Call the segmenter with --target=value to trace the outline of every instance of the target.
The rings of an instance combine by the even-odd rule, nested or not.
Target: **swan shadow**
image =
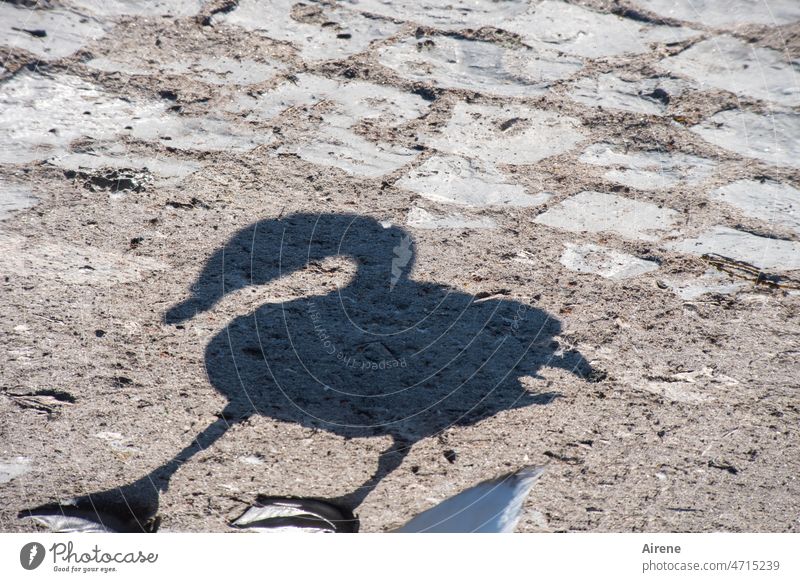
[[[598,377],[580,353],[560,350],[554,338],[561,332],[560,322],[541,308],[500,297],[476,297],[453,287],[411,279],[415,256],[413,237],[401,227],[384,225],[371,218],[355,214],[301,214],[259,221],[239,231],[208,260],[188,299],[167,311],[166,324],[185,325],[198,313],[212,309],[227,293],[251,286],[264,284],[302,269],[317,269],[327,257],[346,257],[356,262],[357,272],[351,283],[322,295],[312,295],[286,302],[263,304],[254,311],[234,319],[210,341],[205,350],[205,368],[212,386],[229,401],[217,419],[172,459],[135,482],[113,490],[87,496],[78,502],[106,515],[124,516],[130,532],[145,530],[158,509],[159,493],[166,491],[175,472],[196,453],[213,445],[233,425],[257,414],[350,438],[391,436],[392,444],[380,455],[375,473],[358,489],[331,501],[350,515],[373,488],[400,465],[414,443],[455,426],[471,426],[503,411],[553,403],[559,393],[530,391],[519,381],[524,377],[536,377],[543,366],[563,368],[586,380]]]

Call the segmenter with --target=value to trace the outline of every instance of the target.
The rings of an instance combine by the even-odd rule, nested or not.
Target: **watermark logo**
[[[46,552],[44,546],[37,542],[30,542],[23,546],[20,552],[20,562],[23,568],[27,570],[33,570],[39,567],[42,563],[45,557]]]
[[[403,269],[407,266],[413,255],[411,248],[411,238],[407,235],[403,235],[399,244],[393,248],[394,254],[391,267],[391,278],[390,291],[394,289],[402,274]]]

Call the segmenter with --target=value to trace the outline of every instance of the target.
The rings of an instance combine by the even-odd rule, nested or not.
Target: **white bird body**
[[[418,515],[396,531],[400,533],[504,533],[513,532],[520,518],[523,504],[533,485],[543,473],[543,467],[525,467],[515,472],[493,479],[485,481],[443,501]]]

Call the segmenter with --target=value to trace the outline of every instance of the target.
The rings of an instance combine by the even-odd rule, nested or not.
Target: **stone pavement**
[[[476,427],[443,435],[405,463],[406,473],[381,485],[361,512],[382,530],[458,488],[510,463],[553,460],[553,492],[522,522],[525,530],[798,530],[797,486],[800,224],[800,7],[796,0],[737,0],[729,7],[711,0],[532,1],[456,0],[227,1],[175,0],[5,1],[0,4],[0,272],[4,278],[4,371],[0,376],[0,482],[11,483],[0,495],[6,508],[111,486],[155,465],[147,451],[168,459],[219,406],[213,391],[193,402],[181,395],[204,381],[200,357],[213,330],[257,300],[240,295],[195,330],[162,327],[163,311],[181,299],[206,258],[237,230],[257,220],[296,212],[357,212],[406,229],[417,239],[417,274],[477,294],[538,301],[565,324],[562,346],[577,348],[609,376],[596,389],[557,374],[543,377],[566,395],[561,412],[509,412],[484,430],[494,444],[486,450]],[[294,456],[296,475],[257,480],[281,484],[282,493],[333,495],[333,467],[351,463],[342,440],[283,427],[273,457]],[[247,497],[242,481],[265,470],[265,453],[243,436],[221,452],[240,475],[224,483],[184,484],[185,491],[221,488],[236,499]],[[175,529],[219,529],[236,502],[218,506],[174,498]],[[462,468],[434,452],[448,438],[462,447]],[[160,415],[176,415],[162,449],[152,447]],[[339,460],[302,472],[322,447]],[[292,282],[268,292],[280,299],[303,295]],[[371,472],[367,458],[346,480],[355,485]],[[342,281],[352,271],[343,263],[326,272]],[[19,529],[8,510],[0,515],[2,530]],[[252,421],[262,433],[276,432],[272,422]]]

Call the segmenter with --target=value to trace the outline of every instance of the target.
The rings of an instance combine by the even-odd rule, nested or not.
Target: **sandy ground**
[[[214,422],[228,430],[148,491],[158,499],[163,531],[223,531],[259,494],[351,499],[382,462],[392,469],[357,501],[362,531],[385,531],[473,483],[528,464],[548,466],[525,507],[519,531],[800,531],[800,412],[798,408],[800,323],[800,10],[794,0],[744,1],[723,12],[712,2],[660,0],[561,2],[209,2],[54,0],[0,4],[0,530],[29,531],[35,526],[16,517],[23,508],[121,487],[161,468]],[[336,356],[354,354],[359,371],[336,364],[308,309],[320,303]],[[287,378],[289,395],[269,388],[272,376]],[[300,394],[306,398],[293,408],[281,399]],[[408,454],[389,449],[394,438]],[[476,312],[494,323],[478,326]]]

